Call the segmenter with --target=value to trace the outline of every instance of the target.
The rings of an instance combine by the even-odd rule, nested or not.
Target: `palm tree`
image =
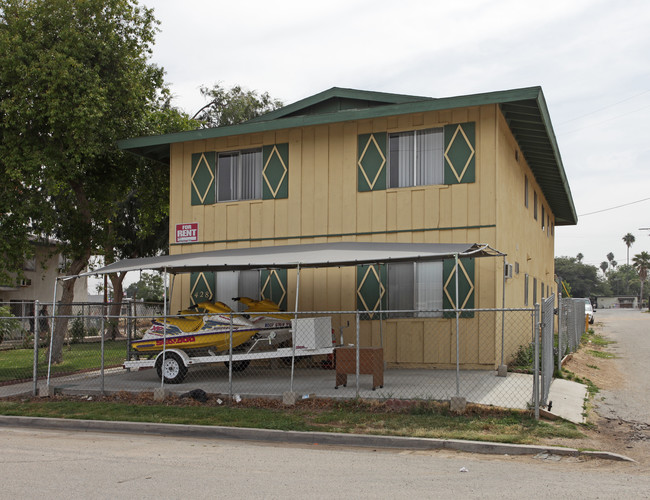
[[[614,254],[611,252],[607,254],[606,257],[611,267],[611,264],[614,260]]]
[[[608,266],[608,262],[604,261],[602,263],[601,261],[600,267],[604,274],[605,276]]]
[[[584,256],[582,253],[578,253],[576,257],[577,261],[578,262],[580,263]]]
[[[633,257],[633,265],[637,270],[639,274],[641,285],[640,293],[641,297],[641,304],[643,301],[643,287],[648,275],[648,270],[650,270],[650,253],[644,251]]]
[[[627,265],[629,265],[629,250],[631,246],[635,241],[635,238],[633,234],[629,233],[628,233],[622,238],[625,243],[627,247]]]

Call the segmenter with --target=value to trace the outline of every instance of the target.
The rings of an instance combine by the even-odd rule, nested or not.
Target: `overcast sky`
[[[327,2],[281,1],[141,0],[154,10],[161,25],[152,61],[164,67],[178,107],[192,114],[205,104],[198,87],[219,82],[229,87],[236,84],[273,95],[288,104],[335,86],[434,97],[443,97],[535,86],[543,88],[579,219],[578,225],[558,228],[556,235],[556,256],[584,254],[584,262],[598,266],[611,251],[620,265],[626,261],[626,247],[621,237],[630,231],[636,238],[630,255],[650,249],[650,232],[638,229],[650,226],[650,179],[647,174],[650,155],[648,123],[650,116],[650,1],[644,0],[505,0],[437,1],[331,0]],[[593,215],[586,214],[646,199],[648,200]]]

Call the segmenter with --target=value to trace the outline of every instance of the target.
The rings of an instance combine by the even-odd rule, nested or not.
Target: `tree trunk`
[[[121,308],[123,300],[123,281],[127,273],[113,273],[109,275],[113,289],[113,301],[111,304],[109,312],[108,327],[106,334],[107,337],[110,333],[110,338],[114,341],[119,334],[119,318],[121,314]]]
[[[68,329],[68,323],[69,317],[73,315],[72,304],[74,301],[74,286],[77,278],[73,278],[64,281],[62,295],[56,309],[56,314],[53,320],[55,324],[54,336],[52,340],[52,363],[57,364],[62,363],[62,352],[66,334]],[[72,262],[67,276],[76,276],[87,267],[89,256],[84,259],[79,259]]]

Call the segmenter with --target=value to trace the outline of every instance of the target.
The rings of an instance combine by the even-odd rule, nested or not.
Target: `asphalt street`
[[[650,477],[628,463],[551,456],[543,458],[474,455],[444,451],[397,451],[343,448],[317,445],[291,446],[232,441],[10,428],[0,430],[0,471],[2,478],[1,498],[96,499],[131,498],[352,498],[509,498],[527,496],[537,498],[650,498]]]

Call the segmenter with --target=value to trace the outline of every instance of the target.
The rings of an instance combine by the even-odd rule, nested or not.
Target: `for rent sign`
[[[176,224],[176,243],[181,243],[198,242],[198,223],[186,223],[182,224]]]

